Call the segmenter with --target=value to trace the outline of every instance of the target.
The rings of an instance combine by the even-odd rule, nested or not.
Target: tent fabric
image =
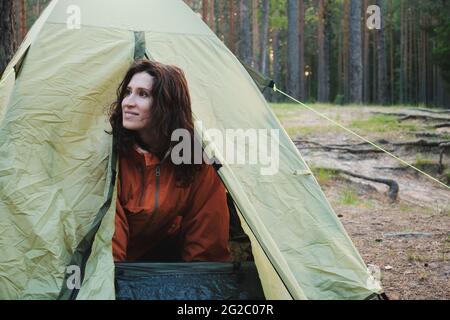
[[[136,54],[136,44],[145,45],[145,53],[151,59],[178,66],[185,71],[191,92],[194,118],[203,122],[197,133],[203,134],[204,144],[208,144],[207,128],[214,128],[223,133],[227,129],[279,129],[279,171],[273,175],[260,175],[261,165],[241,165],[226,162],[216,145],[208,145],[223,165],[218,172],[236,205],[242,226],[252,241],[252,248],[265,296],[270,299],[363,299],[383,291],[374,280],[297,149],[282,127],[249,74],[236,58],[196,15],[180,0],[81,0],[76,2],[81,14],[79,30],[67,28],[67,9],[74,2],[66,0],[53,0],[36,24],[3,75],[0,88],[0,299],[55,299],[66,284],[67,268],[78,245],[92,227],[96,215],[107,199],[113,173],[111,159],[111,136],[104,132],[110,128],[104,111],[115,98],[115,91]],[[111,249],[115,208],[111,205],[102,220],[87,261],[77,299],[114,299],[114,266]],[[23,56],[23,61],[17,79],[13,68]],[[248,149],[239,151],[248,154]]]

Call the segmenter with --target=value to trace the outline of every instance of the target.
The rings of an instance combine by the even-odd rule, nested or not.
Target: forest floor
[[[390,299],[450,299],[450,190],[423,175],[405,167],[405,165],[385,154],[366,151],[372,146],[358,144],[364,142],[301,106],[290,104],[272,104],[273,110],[313,171],[325,194],[366,263],[380,268],[382,286]],[[408,107],[372,107],[340,106],[313,104],[313,108],[371,141],[376,142],[396,155],[446,183],[450,184],[450,149],[443,153],[441,167],[439,163],[441,147],[437,145],[450,141],[450,126],[434,129],[435,124],[450,123],[450,112],[437,112]],[[339,169],[373,178],[391,179],[398,183],[399,191],[397,199],[393,201],[386,195],[389,187],[384,184],[352,177],[329,169]],[[402,114],[417,115],[402,120]],[[347,150],[363,150],[355,153]],[[406,141],[408,145],[398,145]]]

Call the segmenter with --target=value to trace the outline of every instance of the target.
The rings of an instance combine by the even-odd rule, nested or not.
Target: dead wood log
[[[384,233],[383,236],[388,238],[391,237],[412,238],[425,237],[431,237],[435,234],[430,233],[420,232],[393,232],[391,233]]]
[[[398,119],[398,121],[413,120],[419,119],[420,121],[421,119],[426,120],[436,121],[449,120],[446,118],[442,117],[438,117],[427,115],[413,114],[415,115],[407,115],[402,117]]]
[[[350,153],[354,154],[371,153],[383,153],[383,151],[379,149],[373,148],[357,148],[363,146],[370,146],[370,144],[366,142],[359,143],[355,144],[334,144],[324,145],[317,142],[312,141],[308,140],[296,140],[293,142],[297,145],[301,145],[301,148],[306,149],[321,149],[329,151],[341,151]],[[413,141],[396,142],[392,142],[384,139],[376,141],[379,144],[385,144],[390,145],[396,147],[411,147],[434,148],[445,146],[450,142],[449,140],[436,140],[436,141],[421,139]],[[386,150],[390,152],[393,152],[393,150]],[[313,145],[309,147],[307,144]],[[449,148],[445,148],[444,153],[447,149]]]
[[[406,166],[402,166],[404,167],[372,167],[375,169],[382,170],[386,170],[401,171],[405,171],[410,169],[410,167]]]
[[[297,144],[301,144],[303,149],[321,149],[329,151],[342,151],[354,154],[369,153],[383,153],[383,151],[378,149],[370,148],[360,148],[362,149],[355,148],[351,148],[355,146],[360,146],[368,143],[364,143],[355,145],[348,145],[351,147],[347,147],[338,145],[323,145],[319,143],[315,142],[309,142],[309,144],[315,145],[313,146],[306,146],[300,141],[297,140],[293,142],[297,145]]]
[[[388,185],[389,187],[388,195],[391,200],[394,201],[397,199],[399,191],[399,186],[397,182],[393,180],[390,179],[376,178],[369,177],[351,172],[346,170],[334,168],[317,168],[315,169],[319,169],[331,171],[347,175],[361,179],[384,184]]]
[[[399,117],[398,121],[403,121],[413,119],[420,119],[436,121],[446,121],[450,120],[450,118],[446,117],[442,117],[423,114],[415,114],[386,112],[381,112],[377,111],[371,113],[376,114],[388,115],[392,116]]]
[[[448,122],[439,124],[433,126],[433,128],[437,129],[442,128],[450,127],[450,122]]]
[[[416,141],[396,142],[390,143],[391,145],[396,146],[410,146],[429,147],[440,147],[441,143],[442,144],[450,143],[450,141],[447,140],[443,141],[432,141],[421,139]]]
[[[410,109],[408,110],[415,111],[419,111],[431,113],[440,114],[450,114],[450,109],[440,109],[442,110],[435,109],[417,108],[415,109]]]
[[[353,147],[358,146],[369,145],[369,143],[365,142],[360,142],[362,143],[348,144],[330,144],[325,146],[332,147]],[[311,144],[320,146],[324,146],[323,145],[317,142],[309,140],[305,140],[301,139],[300,140],[296,140],[294,141],[295,143],[304,144]]]
[[[418,138],[441,138],[445,135],[441,134],[432,132],[418,132],[414,135]]]

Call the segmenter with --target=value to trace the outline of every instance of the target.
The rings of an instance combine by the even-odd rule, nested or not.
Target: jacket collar
[[[161,159],[160,159],[155,155],[143,149],[137,145],[136,144],[133,148],[133,155],[136,160],[141,163],[148,167],[149,166],[156,165],[161,163]]]
[[[144,164],[146,167],[160,164],[166,160],[170,155],[171,151],[171,149],[168,150],[163,158],[164,159],[161,159],[157,156],[156,155],[145,150],[140,147],[139,145],[135,144],[132,151],[134,159],[137,161]]]

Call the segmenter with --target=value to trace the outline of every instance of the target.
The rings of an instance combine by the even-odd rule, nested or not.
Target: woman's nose
[[[133,94],[130,94],[130,95],[124,98],[123,103],[124,105],[129,106],[131,107],[136,106],[136,102],[134,98]]]

